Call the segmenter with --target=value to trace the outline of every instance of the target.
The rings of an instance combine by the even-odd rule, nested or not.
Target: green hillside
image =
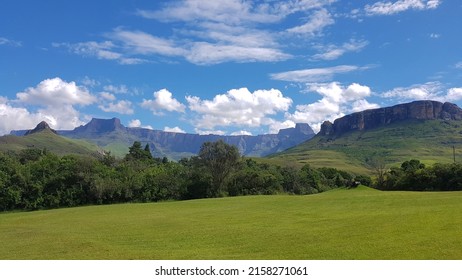
[[[283,152],[269,156],[271,160],[279,163],[290,162],[301,164],[308,163],[315,167],[333,167],[357,173],[370,173],[370,160],[380,160],[389,165],[397,165],[407,160],[417,159],[426,164],[432,164],[436,162],[449,163],[453,161],[453,146],[455,146],[456,154],[456,160],[462,161],[462,121],[427,120],[426,121],[411,120],[392,124],[369,130],[348,132],[336,137],[318,135],[306,142]]]
[[[363,187],[350,190],[336,190],[316,195],[302,196],[279,195],[269,196],[253,196],[196,200],[173,202],[82,207],[42,211],[0,214],[0,259],[462,259],[462,224],[462,192],[383,192]]]
[[[9,151],[18,151],[29,148],[45,149],[59,155],[70,154],[92,155],[97,153],[100,149],[95,145],[82,140],[69,139],[55,134],[49,130],[45,130],[40,132],[35,133],[24,136],[20,136],[8,135],[0,137],[0,151],[6,152]]]

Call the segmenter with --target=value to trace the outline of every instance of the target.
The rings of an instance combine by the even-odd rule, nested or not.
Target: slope
[[[369,168],[372,161],[380,160],[389,165],[398,164],[409,159],[418,159],[427,164],[439,163],[448,163],[453,161],[453,146],[456,152],[456,160],[462,161],[462,121],[424,120],[426,121],[411,120],[365,131],[354,131],[348,132],[337,138],[333,139],[327,136],[319,135],[304,143],[281,153],[269,156],[274,160],[304,164],[308,163],[316,167],[333,167],[356,172],[370,172]]]
[[[96,155],[101,149],[95,145],[82,140],[69,139],[58,135],[47,129],[41,131],[22,136],[8,135],[0,137],[0,151],[6,152],[9,151],[18,151],[29,148],[45,149],[59,155],[71,154],[90,155]]]

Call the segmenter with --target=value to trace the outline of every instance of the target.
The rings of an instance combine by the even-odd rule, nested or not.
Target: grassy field
[[[411,121],[401,122],[363,131],[354,131],[345,133],[339,136],[322,136],[318,135],[306,142],[280,153],[271,155],[266,158],[269,162],[282,163],[286,162],[297,163],[301,165],[308,163],[314,167],[332,167],[356,173],[372,175],[372,170],[368,168],[367,160],[372,158],[381,159],[390,166],[399,166],[402,162],[412,159],[417,159],[428,165],[436,163],[453,163],[453,145],[456,150],[456,158],[458,162],[462,161],[462,121],[453,121],[431,120],[426,121],[412,120]]]
[[[350,190],[336,190],[316,195],[302,196],[253,196],[157,203],[151,204],[129,204],[85,207],[29,212],[0,214],[0,259],[462,259],[462,192],[428,193],[404,192],[383,192],[363,187]]]

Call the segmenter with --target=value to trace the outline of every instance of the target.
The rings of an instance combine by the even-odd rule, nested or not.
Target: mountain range
[[[449,163],[455,161],[462,161],[462,109],[455,104],[424,100],[401,104],[389,107],[368,110],[351,114],[337,119],[332,123],[328,121],[324,122],[319,133],[308,141],[280,153],[269,155],[270,160],[278,162],[293,162],[301,165],[308,163],[316,167],[333,167],[357,173],[370,173],[374,163],[379,162],[388,165],[397,165],[407,160],[418,159],[426,164],[443,163]]]
[[[125,127],[118,118],[106,119],[101,119],[93,118],[90,122],[85,125],[80,126],[72,130],[64,130],[56,131],[57,134],[68,138],[86,140],[95,144],[105,150],[107,150],[118,156],[124,156],[128,151],[128,147],[132,145],[134,141],[139,141],[150,146],[151,152],[155,157],[166,157],[176,160],[193,155],[198,153],[202,144],[208,141],[216,141],[220,139],[224,140],[228,144],[235,145],[243,155],[250,156],[259,157],[282,151],[289,148],[297,145],[313,137],[315,134],[309,125],[300,123],[293,128],[282,129],[276,134],[269,134],[253,136],[245,135],[233,136],[211,135],[204,135],[184,133],[168,132],[143,128],[139,128]],[[27,135],[36,131],[40,131],[43,126],[49,126],[42,122],[33,130],[24,130],[12,131],[11,134],[16,135]]]
[[[462,150],[462,109],[455,104],[424,100],[401,104],[389,107],[367,110],[347,115],[332,122],[327,121],[322,124],[320,132],[316,136],[308,124],[297,124],[294,128],[282,129],[279,133],[254,136],[243,135],[239,136],[203,135],[196,134],[167,132],[149,129],[124,127],[118,118],[106,119],[93,119],[87,124],[68,131],[54,131],[43,121],[34,130],[24,131],[11,131],[16,135],[27,135],[21,137],[11,135],[0,137],[0,149],[27,147],[38,147],[45,142],[52,151],[54,146],[59,147],[61,153],[65,152],[64,147],[72,147],[73,153],[99,153],[103,150],[110,151],[117,156],[124,156],[134,141],[139,141],[150,146],[152,154],[157,157],[166,157],[175,160],[197,154],[202,144],[207,141],[216,141],[221,139],[230,144],[237,146],[242,155],[254,157],[265,157],[259,160],[282,164],[303,165],[307,163],[315,167],[332,167],[356,173],[371,173],[371,162],[380,161],[388,165],[396,165],[411,159],[418,159],[427,164],[462,161],[460,154]],[[75,148],[78,144],[86,143],[83,150]],[[59,144],[52,144],[55,140]]]

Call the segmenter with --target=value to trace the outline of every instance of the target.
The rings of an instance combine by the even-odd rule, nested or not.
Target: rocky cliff
[[[394,106],[368,110],[351,114],[335,120],[334,123],[327,121],[322,124],[319,134],[322,135],[326,135],[337,136],[349,131],[370,129],[389,124],[407,120],[431,120],[435,119],[452,120],[462,120],[462,109],[456,105],[448,102],[444,103],[436,101],[414,101],[414,102],[396,105]]]
[[[61,135],[71,138],[88,140],[102,147],[108,147],[115,144],[119,144],[128,147],[132,145],[134,141],[141,141],[143,144],[148,143],[154,156],[159,157],[166,156],[173,159],[179,159],[182,157],[197,154],[201,146],[204,142],[222,140],[229,144],[236,146],[242,155],[251,156],[263,156],[284,150],[297,145],[313,137],[315,134],[308,124],[298,124],[293,128],[282,129],[278,134],[269,134],[253,136],[244,135],[236,136],[208,135],[204,135],[185,133],[179,133],[140,128],[131,128],[123,126],[118,118],[109,119],[98,119],[94,118],[87,124],[68,131],[57,131]],[[20,135],[24,135],[24,131],[12,131],[11,134]]]

